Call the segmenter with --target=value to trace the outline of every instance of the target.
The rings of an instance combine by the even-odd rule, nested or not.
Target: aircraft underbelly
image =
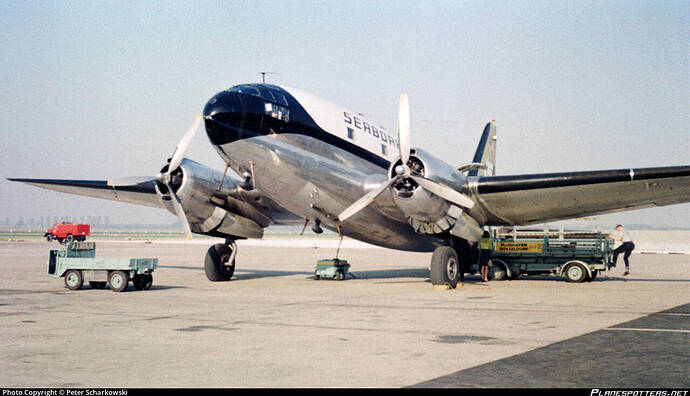
[[[254,185],[289,211],[311,220],[318,218],[327,229],[336,230],[334,219],[342,210],[387,179],[386,170],[337,147],[308,136],[296,134],[280,134],[248,138],[217,146],[218,153],[239,174],[250,171],[253,163]],[[415,233],[395,205],[389,193],[383,193],[375,203],[341,225],[343,234],[362,241],[389,248],[412,251],[432,251],[440,241],[434,238]]]

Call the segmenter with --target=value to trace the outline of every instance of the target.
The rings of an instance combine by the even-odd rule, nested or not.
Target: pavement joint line
[[[614,328],[610,327],[612,328],[606,328],[601,330],[612,331],[629,331],[652,332],[664,332],[685,333],[690,333],[690,330],[668,329],[662,329],[640,328]]]

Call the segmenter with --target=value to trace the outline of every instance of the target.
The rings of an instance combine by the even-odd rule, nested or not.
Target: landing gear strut
[[[235,268],[235,258],[237,250],[237,245],[233,239],[228,238],[224,244],[223,243],[215,244],[208,249],[205,259],[204,267],[207,278],[211,281],[229,281],[233,276]]]

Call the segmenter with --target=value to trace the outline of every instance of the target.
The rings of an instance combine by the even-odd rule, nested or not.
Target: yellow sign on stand
[[[541,253],[542,249],[543,243],[535,242],[496,242],[494,251],[499,252],[510,252],[533,253]]]

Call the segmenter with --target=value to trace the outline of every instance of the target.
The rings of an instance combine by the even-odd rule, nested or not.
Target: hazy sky
[[[402,91],[410,94],[413,142],[452,164],[469,162],[484,124],[495,118],[499,131],[497,173],[506,174],[680,165],[690,163],[689,83],[690,5],[687,1],[524,1],[304,2],[275,0],[231,2],[65,2],[0,1],[0,159],[0,216],[110,216],[111,222],[172,223],[176,218],[166,211],[51,192],[5,181],[5,177],[27,177],[103,179],[120,176],[155,175],[195,116],[214,93],[241,82],[258,82],[260,70],[280,73],[268,76],[269,82],[300,88],[354,109],[394,131],[398,96]],[[605,215],[604,221],[688,227],[690,204]],[[187,156],[220,169],[223,163],[210,147],[205,133],[198,134]]]

